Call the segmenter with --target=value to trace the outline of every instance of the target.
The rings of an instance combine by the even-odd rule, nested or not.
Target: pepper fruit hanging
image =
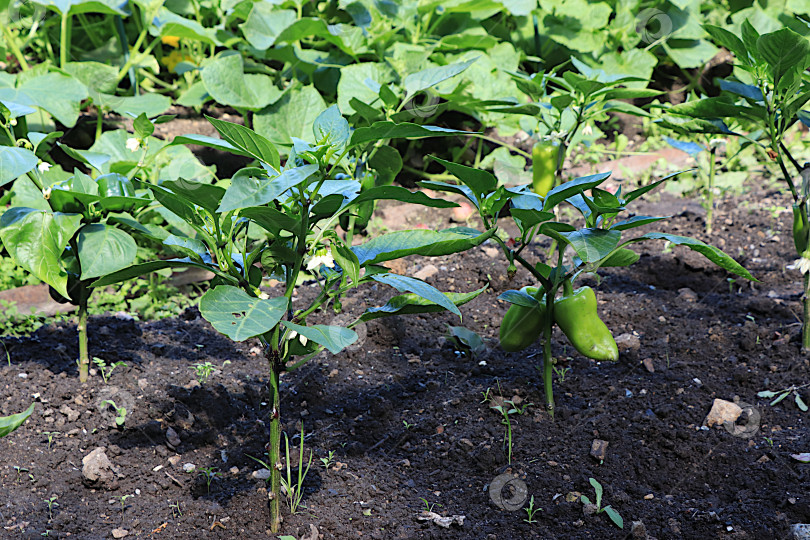
[[[552,143],[544,142],[537,142],[532,149],[532,172],[533,176],[532,187],[535,193],[543,197],[553,188],[556,178],[556,172],[559,148]]]
[[[546,322],[545,289],[536,287],[525,287],[520,290],[526,293],[538,300],[540,306],[530,307],[512,304],[504,316],[500,326],[500,345],[506,352],[517,352],[525,349],[537,340],[542,333]]]
[[[801,255],[805,252],[808,246],[808,229],[810,226],[808,223],[807,209],[805,204],[793,204],[793,235],[794,245],[798,254]]]
[[[584,356],[599,361],[609,360],[614,361],[618,359],[618,348],[609,329],[599,317],[597,311],[597,303],[594,291],[589,287],[582,287],[573,292],[569,282],[565,282],[564,295],[555,301],[554,308],[554,320],[578,352]]]

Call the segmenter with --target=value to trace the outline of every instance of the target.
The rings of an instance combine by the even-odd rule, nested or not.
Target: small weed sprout
[[[282,477],[281,482],[282,488],[286,493],[290,508],[291,514],[297,514],[299,507],[306,507],[302,504],[303,494],[303,483],[312,463],[313,455],[311,449],[308,463],[304,466],[304,429],[302,423],[301,427],[299,451],[297,483],[293,483],[290,458],[289,439],[285,432],[286,460],[286,479]]]
[[[109,405],[115,410],[117,415],[115,419],[116,426],[123,427],[126,419],[127,412],[125,407],[118,407],[113,400],[106,400],[102,402],[102,405]]]
[[[180,502],[176,501],[177,502],[171,503],[171,501],[169,505],[172,511],[172,517],[180,517],[183,515]]]
[[[55,437],[61,433],[59,432],[43,432],[43,434],[47,436],[48,442],[48,449],[50,452],[52,444]]]
[[[421,499],[425,505],[425,512],[433,512],[433,509],[438,506],[438,507],[442,507],[442,505],[438,503],[429,503],[426,498],[422,497],[420,497],[420,501]]]
[[[108,366],[105,360],[97,357],[93,357],[93,362],[98,368],[99,372],[100,372],[106,385],[108,383],[113,371],[118,367],[128,365],[122,361],[116,362]]]
[[[479,403],[483,404],[488,402],[492,399],[490,393],[491,395],[491,387],[486,389],[486,391],[481,392],[481,393],[483,397],[482,401]]]
[[[207,489],[208,494],[210,494],[210,487],[213,480],[222,476],[218,471],[217,467],[208,467],[204,468],[198,468],[198,475],[203,476],[206,483]]]
[[[553,366],[553,369],[558,378],[558,382],[562,383],[565,381],[567,374],[571,372],[571,367],[561,367]]]
[[[21,479],[22,475],[23,472],[27,473],[30,471],[26,468],[21,467],[17,466],[12,467],[14,468],[17,474],[16,483],[20,484],[19,483]],[[30,473],[29,476],[31,476]]]
[[[416,426],[412,423],[409,423],[405,420],[403,420],[403,424],[405,429],[408,430]]]
[[[198,381],[201,385],[205,384],[213,373],[218,369],[215,365],[208,361],[204,363],[197,363],[190,367],[190,369],[194,370]],[[226,360],[222,365],[222,370],[224,370],[225,366],[231,363],[230,361]]]
[[[49,520],[52,520],[53,518],[52,512],[54,508],[58,507],[60,505],[56,502],[58,498],[55,494],[48,499],[43,499],[44,502],[48,505],[49,515]]]
[[[770,403],[771,406],[775,406],[793,393],[795,405],[802,411],[806,413],[809,409],[808,406],[801,397],[799,390],[810,387],[810,382],[802,385],[793,385],[789,387],[774,391],[768,390],[758,392],[757,396],[764,398],[775,398]]]
[[[502,425],[506,426],[504,441],[504,446],[507,447],[508,459],[508,463],[511,464],[513,446],[512,437],[512,426],[510,416],[516,414],[523,415],[528,407],[534,403],[528,403],[522,406],[516,405],[513,400],[504,400],[502,405],[496,405],[489,407],[502,415]],[[505,406],[509,404],[509,408]]]
[[[328,469],[334,462],[334,451],[329,451],[327,457],[323,457],[319,459],[324,469]]]
[[[135,496],[131,494],[126,494],[128,495],[119,496],[119,500],[121,507],[122,515],[122,519],[125,512],[126,506],[126,500]]]
[[[529,524],[535,523],[538,521],[533,518],[537,512],[542,511],[542,508],[534,506],[534,496],[532,495],[530,499],[528,507],[524,509],[528,513],[528,518],[523,520],[525,522]]]
[[[613,523],[621,529],[623,529],[623,520],[619,513],[609,505],[604,507],[601,506],[603,491],[603,487],[598,481],[591,477],[589,481],[595,491],[596,499],[594,506],[596,507],[596,514],[606,513]],[[592,504],[589,498],[581,494],[580,499],[584,505],[588,505]]]

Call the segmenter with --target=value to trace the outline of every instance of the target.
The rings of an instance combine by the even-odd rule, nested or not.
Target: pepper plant
[[[368,320],[401,314],[449,311],[460,316],[458,306],[478,296],[484,289],[466,293],[443,293],[423,281],[394,273],[381,264],[411,254],[438,256],[466,250],[490,238],[495,231],[481,232],[466,228],[401,231],[385,234],[358,246],[350,246],[334,230],[342,215],[352,212],[365,202],[386,199],[438,208],[455,207],[454,203],[396,186],[363,187],[351,174],[355,151],[381,138],[430,136],[432,131],[419,125],[384,122],[352,131],[336,106],[331,106],[314,121],[315,145],[298,139],[283,165],[277,149],[265,138],[243,126],[209,118],[223,139],[187,135],[177,139],[215,146],[253,157],[259,166],[248,166],[235,173],[228,188],[185,180],[169,180],[156,185],[142,183],[166,209],[186,222],[192,233],[186,236],[178,231],[167,236],[163,243],[184,252],[187,257],[139,264],[95,281],[94,286],[108,285],[163,268],[200,267],[216,274],[199,305],[202,316],[219,331],[236,341],[258,339],[263,346],[270,379],[269,455],[271,467],[269,496],[271,531],[280,528],[281,442],[280,374],[293,370],[325,349],[336,354],[359,339],[352,328]],[[330,307],[340,310],[340,299],[352,288],[371,283],[387,285],[405,294],[394,296],[384,306],[369,308],[346,326],[312,323],[316,315]],[[295,296],[296,288],[306,273],[318,282],[318,291],[312,300]],[[261,286],[267,278],[282,282],[279,288],[269,292]]]
[[[714,40],[732,52],[736,59],[733,79],[720,80],[721,95],[688,102],[664,109],[669,118],[680,119],[680,125],[705,132],[721,129],[730,135],[740,136],[764,149],[771,160],[777,164],[782,177],[793,199],[793,232],[794,244],[804,276],[804,317],[802,333],[802,348],[806,353],[810,348],[810,273],[806,272],[810,267],[808,210],[810,210],[810,168],[807,164],[801,165],[784,143],[789,132],[799,121],[810,127],[810,111],[803,109],[810,100],[810,81],[804,72],[810,65],[810,42],[804,37],[788,28],[760,34],[747,19],[741,23],[740,35],[718,26],[707,25],[703,26]],[[755,128],[746,134],[729,131],[722,122],[727,119],[743,120]]]
[[[51,166],[41,160],[39,166],[25,166],[13,171],[18,177],[3,179],[9,181],[16,178],[11,195],[12,206],[0,218],[0,239],[14,262],[48,285],[52,297],[57,301],[78,306],[79,374],[81,382],[86,382],[90,361],[87,336],[88,301],[94,287],[92,283],[100,277],[127,267],[135,262],[138,247],[131,235],[119,226],[121,222],[136,223],[127,212],[149,204],[151,199],[139,196],[129,178],[117,173],[108,173],[94,178],[77,170],[68,178],[52,185],[47,184],[44,174]],[[37,137],[29,132],[28,137],[17,139],[23,146],[12,148],[22,151],[22,156],[37,161],[34,153],[24,146],[32,146],[32,140],[41,142],[51,137]],[[7,135],[14,138],[13,132],[9,129]]]
[[[749,279],[754,279],[748,271],[719,249],[695,239],[659,232],[652,232],[630,238],[622,238],[626,232],[667,218],[641,215],[619,218],[631,203],[667,180],[671,176],[624,194],[618,189],[615,194],[599,187],[611,174],[603,173],[575,179],[553,188],[543,197],[531,191],[529,184],[510,188],[498,185],[497,179],[488,172],[434,158],[459,180],[459,184],[430,181],[419,182],[422,187],[464,195],[476,209],[492,239],[500,245],[509,263],[508,272],[510,279],[516,274],[518,264],[530,272],[539,285],[536,289],[512,290],[503,293],[500,298],[512,304],[500,327],[502,345],[506,351],[521,351],[543,336],[543,375],[546,409],[552,416],[554,412],[551,339],[553,326],[557,324],[577,351],[584,356],[601,361],[618,359],[617,346],[608,328],[598,316],[595,293],[589,286],[574,290],[572,283],[585,274],[597,272],[601,268],[632,265],[640,256],[626,246],[645,240],[663,240],[692,249],[726,270]],[[544,236],[552,241],[552,251],[545,260],[531,261],[526,258],[530,246]],[[519,238],[506,240],[499,235],[498,219],[507,210],[521,234]],[[555,217],[555,210],[563,203],[573,207],[583,218],[579,227]]]

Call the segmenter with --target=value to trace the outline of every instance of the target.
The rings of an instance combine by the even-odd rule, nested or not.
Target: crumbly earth
[[[488,291],[462,309],[463,321],[449,314],[399,317],[367,323],[356,346],[340,355],[323,354],[282,379],[282,415],[296,469],[299,421],[304,421],[306,453],[315,455],[304,484],[303,507],[293,516],[286,510],[282,533],[308,539],[313,524],[323,538],[425,539],[626,538],[633,522],[642,522],[649,536],[661,539],[700,538],[781,539],[791,523],[810,523],[810,466],[791,459],[791,454],[810,451],[810,417],[788,399],[773,407],[756,392],[810,382],[808,359],[799,353],[801,279],[796,271],[784,270],[793,258],[788,211],[773,215],[772,206],[785,204],[785,195],[760,189],[753,194],[720,202],[712,241],[746,266],[760,281],[734,280],[692,252],[655,243],[636,245],[642,259],[630,268],[605,270],[597,287],[600,314],[616,336],[627,334],[619,362],[599,364],[577,355],[557,330],[552,350],[568,373],[554,384],[558,411],[553,420],[543,410],[539,343],[522,353],[506,354],[497,345],[498,322],[508,306],[495,298],[504,290],[529,284],[525,270],[508,283],[504,258],[492,244],[459,255],[430,259],[411,257],[394,268],[400,272],[421,272],[441,290],[468,291],[489,285]],[[116,534],[160,539],[269,538],[265,482],[257,477],[267,436],[267,368],[255,342],[230,343],[191,309],[181,318],[144,324],[112,317],[91,319],[91,354],[111,362],[124,361],[106,384],[98,373],[84,386],[77,381],[75,325],[45,327],[29,338],[5,340],[11,364],[0,368],[0,414],[12,414],[37,401],[32,419],[2,442],[0,532],[1,538],[109,538]],[[638,212],[676,216],[656,229],[703,238],[703,211],[696,203],[664,196],[654,196]],[[737,399],[759,412],[749,422],[759,430],[747,439],[720,427],[700,429],[714,399]],[[503,510],[490,496],[490,484],[519,479],[539,510],[529,524],[525,510]],[[388,228],[448,226],[445,213],[386,206],[381,213]],[[447,325],[464,325],[484,336],[489,350],[472,358],[459,353],[444,336]],[[622,532],[602,513],[587,516],[577,492],[594,499],[589,477],[604,485],[604,500],[625,519]],[[82,459],[100,446],[114,467],[104,486],[83,484]],[[495,400],[507,399],[526,407],[524,414],[512,414],[512,464],[508,463],[501,417],[483,401],[486,393]],[[344,313],[357,314],[368,306],[380,305],[395,292],[380,286],[356,289],[344,303]],[[416,518],[428,505],[440,516],[464,516],[463,525],[442,526]],[[208,361],[220,368],[203,385],[196,382],[192,365]],[[521,483],[513,481],[493,499],[522,501]],[[125,426],[117,429],[107,399],[127,407]],[[591,456],[591,446],[596,439],[608,442],[602,461]],[[219,472],[207,487],[202,467]],[[337,316],[329,311],[313,322],[328,323]],[[299,294],[309,296],[314,290],[304,285]],[[329,469],[320,462],[332,452]],[[46,500],[57,497],[50,513]]]

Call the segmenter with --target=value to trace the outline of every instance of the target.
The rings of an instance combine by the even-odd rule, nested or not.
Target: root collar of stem
[[[78,323],[77,327],[78,331],[79,347],[79,377],[81,383],[85,383],[88,379],[89,365],[88,343],[87,324],[87,303],[83,302],[79,305],[78,314]]]
[[[281,470],[279,466],[281,463],[280,448],[281,434],[279,380],[281,365],[273,358],[268,358],[270,362],[271,374],[270,384],[271,400],[271,412],[269,430],[268,454],[271,474],[268,494],[270,514],[270,530],[274,533],[279,532],[282,520],[281,513],[281,494],[280,490],[281,484]]]
[[[544,331],[543,358],[543,380],[546,405],[546,410],[553,419],[555,410],[553,392],[553,360],[551,352],[551,341],[553,326],[553,319],[554,297],[557,290],[550,290],[546,292],[546,299],[547,313]]]
[[[803,309],[802,343],[802,352],[806,354],[810,353],[810,274],[804,274],[804,286]]]

